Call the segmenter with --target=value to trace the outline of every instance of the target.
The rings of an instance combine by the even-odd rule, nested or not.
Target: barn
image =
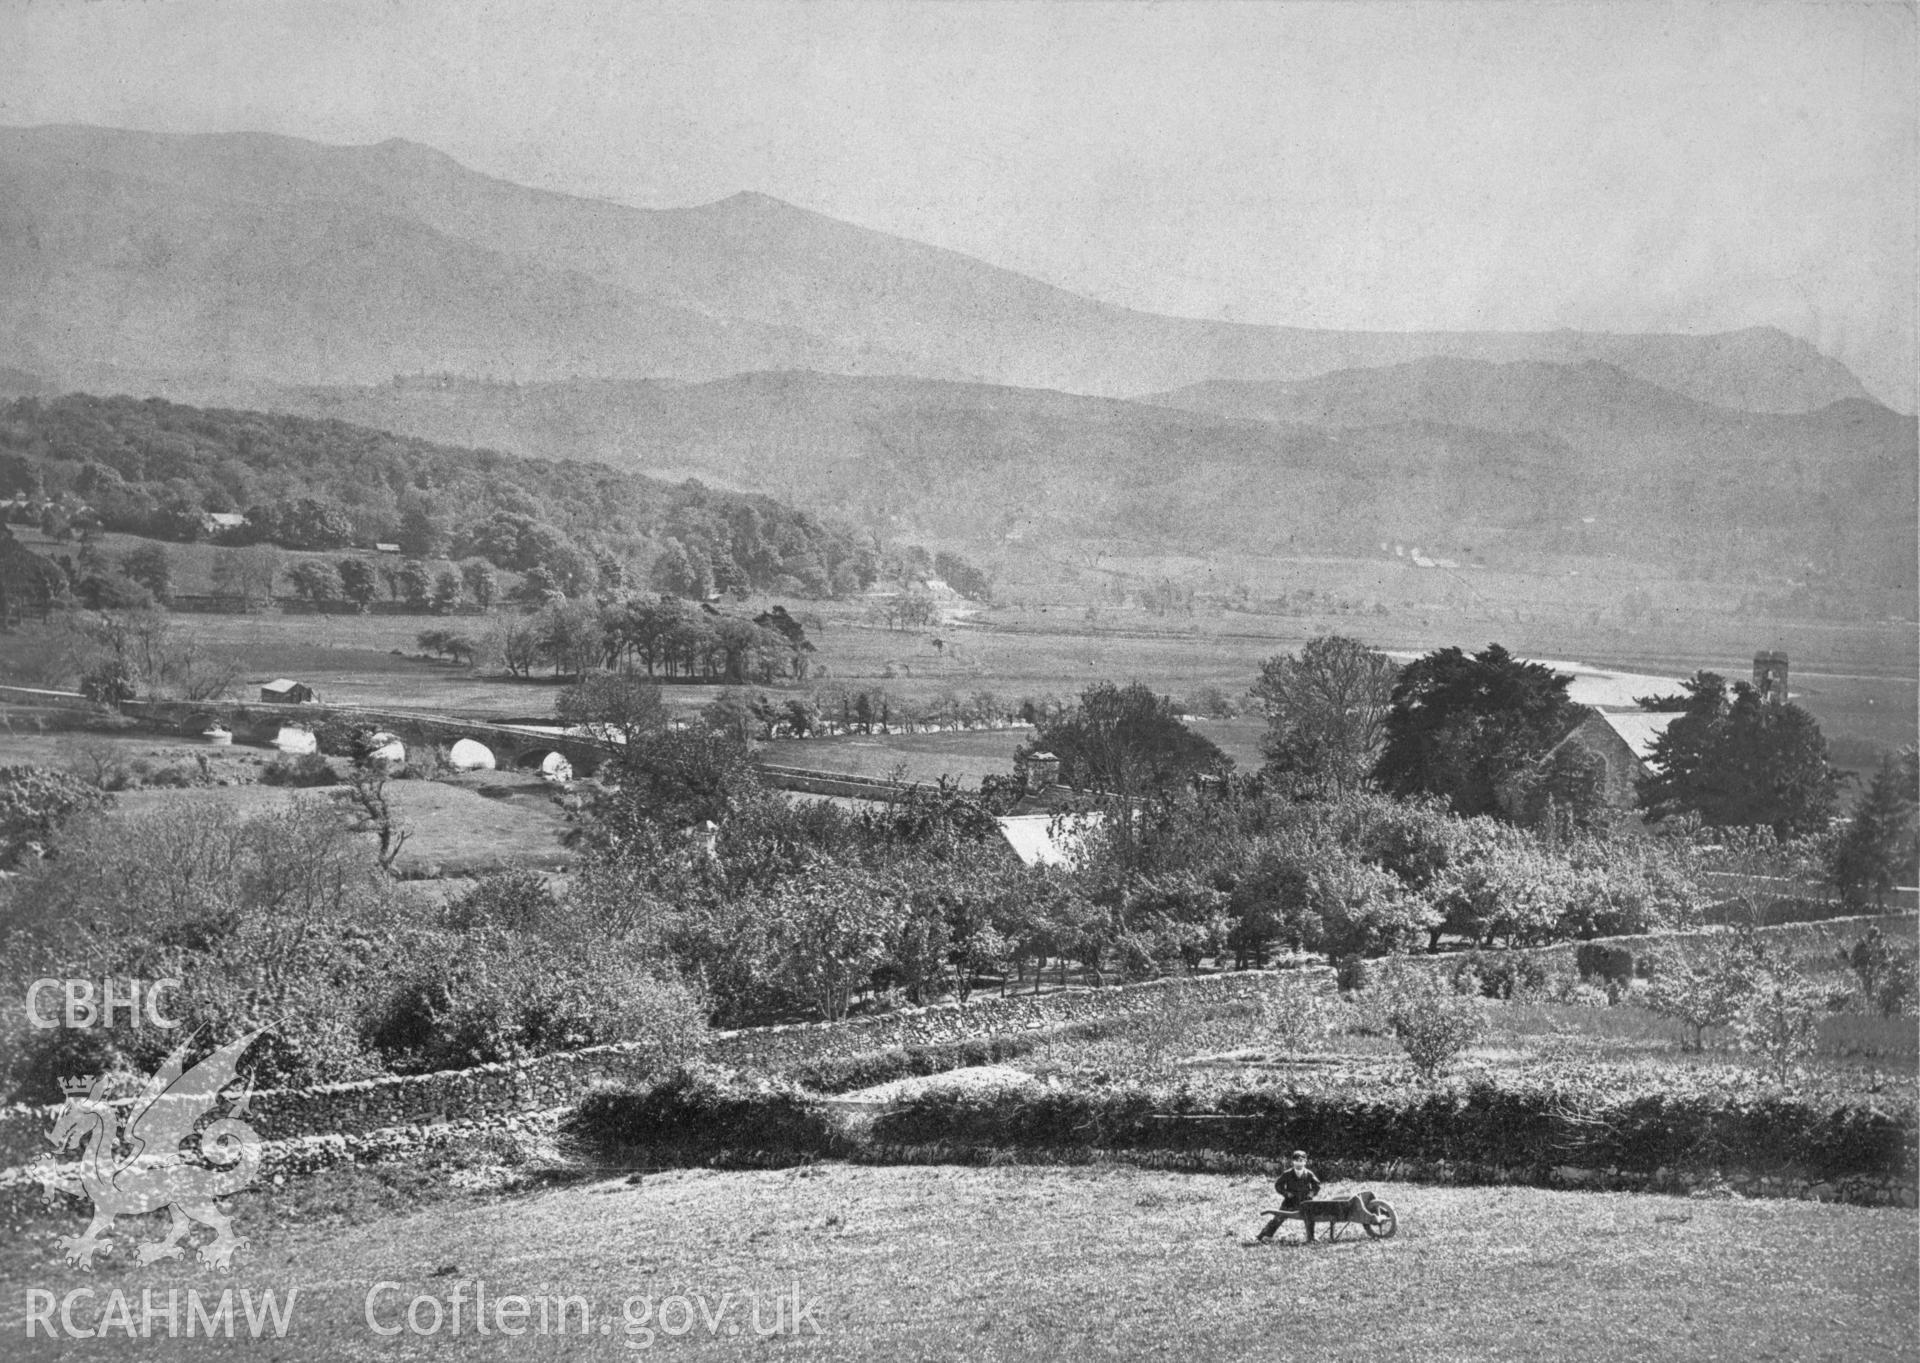
[[[313,703],[317,698],[312,686],[282,677],[264,684],[260,687],[260,698],[263,702],[281,704]]]

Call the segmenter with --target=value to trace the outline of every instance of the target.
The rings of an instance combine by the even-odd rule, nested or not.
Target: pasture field
[[[1914,1213],[1807,1203],[1375,1184],[1401,1216],[1396,1238],[1303,1245],[1296,1225],[1270,1246],[1251,1241],[1273,1196],[1265,1178],[1151,1172],[1114,1164],[1067,1168],[819,1165],[776,1171],[683,1170],[505,1195],[444,1195],[415,1210],[360,1216],[336,1208],[379,1205],[378,1170],[334,1173],[236,1198],[236,1229],[250,1240],[229,1276],[177,1262],[138,1268],[124,1249],[91,1275],[61,1265],[53,1236],[78,1228],[39,1219],[0,1252],[0,1335],[11,1358],[199,1358],[209,1341],[187,1338],[26,1339],[27,1291],[95,1290],[78,1304],[76,1325],[90,1327],[115,1287],[129,1294],[137,1329],[143,1290],[296,1294],[284,1339],[222,1344],[221,1353],[289,1360],[562,1357],[576,1358],[794,1356],[850,1360],[1105,1357],[1455,1360],[1914,1359],[1920,1248]],[[537,1304],[519,1336],[473,1330],[475,1283],[494,1301],[509,1295],[581,1298],[541,1331]],[[766,1329],[778,1295],[799,1338],[754,1338],[754,1298]],[[465,1300],[458,1335],[447,1306],[456,1292]],[[152,1232],[129,1220],[120,1234]]]
[[[1240,704],[1263,659],[1334,631],[1392,652],[1414,654],[1452,644],[1474,649],[1497,640],[1517,654],[1675,680],[1703,668],[1742,679],[1757,649],[1783,649],[1792,656],[1792,691],[1821,722],[1841,765],[1859,771],[1920,735],[1920,632],[1911,621],[1778,619],[1741,613],[1741,600],[1754,584],[1649,582],[1634,564],[1576,560],[1539,571],[1419,570],[1398,559],[1259,558],[1229,563],[1146,556],[1124,546],[1067,545],[1050,554],[1008,557],[998,606],[955,605],[937,626],[896,631],[873,621],[870,601],[787,602],[818,646],[814,685],[883,688],[904,703],[989,692],[1011,707],[1027,696],[1072,696],[1096,681],[1141,681],[1182,701],[1207,686]],[[415,636],[434,626],[484,634],[486,616],[280,614],[269,611],[244,615],[182,614],[175,625],[238,660],[241,693],[282,674],[309,682],[332,702],[517,716],[550,714],[557,683],[549,677],[522,680],[424,657]],[[0,637],[0,680],[48,686],[46,643],[28,630]],[[1193,608],[1162,613],[1115,602],[1116,593],[1163,581],[1193,588]],[[213,546],[169,545],[177,592],[209,590]],[[668,704],[686,711],[712,698],[713,686],[668,686]],[[18,526],[20,541],[35,552],[78,552]],[[772,597],[722,603],[725,613],[751,616],[777,602]],[[110,534],[98,543],[110,558],[147,541]],[[1258,764],[1252,745],[1223,743],[1243,765]],[[303,556],[283,551],[283,566]]]
[[[402,877],[472,876],[510,867],[558,871],[574,864],[574,854],[561,843],[569,826],[551,788],[530,772],[450,773],[436,780],[394,780],[386,788],[409,837],[394,866]],[[238,746],[223,748],[166,741],[135,733],[16,733],[0,733],[0,765],[30,765],[87,773],[106,763],[127,768],[138,762],[151,772],[174,768],[199,778],[201,759],[207,762],[205,778],[232,783],[122,790],[116,793],[112,817],[132,817],[183,804],[222,805],[245,817],[302,798],[325,798],[344,789],[340,786],[293,789],[261,783],[260,774],[276,755],[267,749]],[[345,771],[345,761],[334,761],[336,772]]]

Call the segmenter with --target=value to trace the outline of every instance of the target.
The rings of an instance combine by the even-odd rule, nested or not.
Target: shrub
[[[1470,951],[1458,957],[1452,971],[1456,992],[1466,993],[1477,992],[1486,997],[1505,1001],[1536,999],[1553,994],[1556,974],[1555,961],[1544,954],[1510,951]]]
[[[1763,1057],[1774,1080],[1787,1083],[1794,1067],[1811,1055],[1817,1046],[1819,1022],[1827,1010],[1825,992],[1790,972],[1761,977],[1740,1001],[1733,1022],[1743,1048]]]
[[[29,766],[0,767],[0,867],[10,866],[36,846],[44,846],[61,826],[77,815],[103,808],[111,798],[98,788],[77,777],[65,773]]]
[[[338,784],[338,779],[327,757],[317,752],[297,755],[285,754],[277,757],[262,770],[260,779],[265,784],[282,787],[306,788]]]
[[[1911,1010],[1914,1002],[1916,982],[1916,961],[1913,953],[1897,951],[1881,929],[1876,924],[1849,949],[1842,949],[1838,954],[1840,960],[1851,969],[1858,979],[1863,1000],[1889,1017]]]
[[[563,1119],[562,1130],[576,1137],[617,1145],[670,1148],[689,1154],[762,1151],[802,1154],[839,1154],[846,1145],[831,1117],[791,1081],[747,1074],[716,1066],[696,1063],[678,1066],[648,1088],[612,1087],[592,1091]]]
[[[370,987],[390,968],[396,948],[386,932],[367,928],[393,922],[393,906],[363,841],[353,836],[327,802],[298,797],[247,819],[223,804],[174,801],[124,819],[75,821],[56,834],[49,859],[24,869],[0,923],[0,986],[19,999],[27,981],[40,976],[179,978],[184,984],[167,998],[168,1012],[185,1024],[177,1031],[122,1020],[88,1029],[28,1029],[20,1010],[0,1011],[0,1039],[0,1062],[21,1096],[42,1102],[57,1095],[56,1076],[86,1070],[149,1073],[187,1036],[226,1039],[264,1025],[272,1030],[251,1049],[244,1065],[262,1086],[299,1085],[365,1076],[378,1068],[358,1040]]]
[[[1485,1010],[1478,996],[1460,994],[1425,971],[1403,970],[1380,986],[1386,993],[1385,1021],[1419,1075],[1430,1081],[1446,1068],[1484,1032],[1486,1024]]]
[[[1762,944],[1750,934],[1710,938],[1705,947],[1690,954],[1677,945],[1664,945],[1652,959],[1653,973],[1643,1001],[1656,1014],[1674,1019],[1687,1030],[1682,1049],[1703,1050],[1705,1028],[1732,1023],[1764,964]]]
[[[320,754],[360,761],[368,751],[368,742],[375,730],[363,723],[336,718],[328,718],[315,724],[313,728],[317,750]]]
[[[663,1068],[692,1055],[705,1038],[705,1001],[682,981],[616,949],[591,958],[539,937],[486,927],[417,954],[412,964],[392,973],[384,996],[367,1016],[364,1038],[397,1073],[458,1069],[605,1044],[628,1043],[648,1049],[655,1064]]]
[[[469,892],[446,907],[442,915],[447,926],[462,931],[486,927],[525,930],[538,928],[553,910],[557,902],[544,875],[534,871],[516,868],[487,875]]]
[[[1636,962],[1632,951],[1626,947],[1595,942],[1582,942],[1575,952],[1575,964],[1580,975],[1587,979],[1599,978],[1602,982],[1631,980],[1636,972]]]

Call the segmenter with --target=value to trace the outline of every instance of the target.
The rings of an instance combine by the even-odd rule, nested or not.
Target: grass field
[[[551,789],[518,773],[473,773],[432,781],[395,781],[387,787],[394,808],[409,837],[395,863],[396,872],[405,877],[472,876],[509,867],[556,870],[572,865],[575,856],[560,843],[569,826],[551,798]],[[125,817],[187,801],[227,805],[245,814],[304,795],[325,794],[331,787],[304,792],[260,785],[202,789],[133,791],[119,795],[116,808]]]
[[[144,1289],[297,1293],[284,1339],[225,1344],[216,1352],[283,1359],[633,1357],[643,1344],[676,1358],[784,1355],[856,1360],[1067,1357],[1375,1360],[1914,1359],[1920,1249],[1914,1213],[1811,1204],[1379,1184],[1401,1217],[1396,1238],[1303,1246],[1296,1226],[1273,1246],[1250,1242],[1273,1195],[1264,1180],[1113,1168],[816,1167],[772,1172],[680,1171],[502,1197],[456,1197],[363,1220],[333,1213],[371,1173],[327,1175],[308,1189],[238,1198],[238,1229],[251,1239],[230,1276],[178,1264],[137,1268],[124,1249],[91,1276],[64,1267],[52,1238],[78,1227],[38,1221],[0,1256],[0,1339],[9,1358],[200,1358],[206,1339],[26,1339],[27,1291],[95,1290],[75,1307],[76,1325],[96,1324],[112,1288],[129,1293],[137,1329]],[[489,1296],[580,1297],[541,1334],[536,1303],[521,1337],[473,1333],[474,1283]],[[754,1338],[752,1298],[770,1325],[774,1296],[814,1304],[795,1340]],[[440,1304],[439,1333],[409,1332],[408,1311],[417,1296]],[[457,1336],[446,1308],[456,1291],[466,1302]],[[426,1331],[435,1312],[421,1305],[412,1318]]]
[[[1629,623],[1609,607],[1637,581],[1629,564],[1609,579],[1473,572],[1469,577],[1479,598],[1421,597],[1434,575],[1393,562],[1272,559],[1247,578],[1254,609],[1227,609],[1232,583],[1197,560],[1164,565],[1107,555],[1081,563],[1063,559],[1050,582],[1009,583],[1004,604],[926,629],[890,630],[870,623],[865,602],[788,602],[817,644],[817,680],[885,689],[906,702],[991,691],[1010,706],[1027,696],[1071,696],[1095,681],[1142,681],[1181,700],[1205,686],[1241,699],[1263,660],[1329,631],[1350,634],[1387,651],[1416,654],[1449,644],[1477,648],[1497,639],[1518,654],[1673,679],[1703,668],[1745,678],[1756,649],[1783,649],[1792,656],[1792,690],[1820,721],[1843,766],[1869,767],[1880,751],[1913,742],[1920,727],[1920,635],[1910,621],[1742,619],[1724,584],[1674,598],[1688,609],[1659,609]],[[445,621],[431,616],[283,615],[267,612],[249,615],[181,615],[175,624],[239,658],[242,692],[276,676],[296,676],[336,702],[529,715],[550,713],[555,685],[550,679],[519,681],[422,657],[415,635]],[[1203,591],[1194,612],[1169,614],[1084,602],[1084,577],[1157,575],[1162,567],[1190,577]],[[1381,581],[1418,591],[1383,612],[1271,608],[1274,593],[1348,592]],[[30,634],[0,635],[0,677],[32,685],[55,684],[36,676]],[[180,591],[201,589],[214,552],[209,546],[171,546]],[[703,704],[714,688],[673,686],[666,696],[679,709]],[[723,607],[750,616],[774,601],[759,597]],[[1245,765],[1258,759],[1251,746],[1222,743]],[[139,541],[109,535],[104,550],[121,553]],[[483,633],[484,617],[459,617],[459,628]]]
[[[551,789],[534,774],[504,771],[451,774],[435,781],[395,780],[387,788],[409,838],[395,864],[401,876],[471,876],[510,866],[549,870],[572,866],[575,857],[561,842],[569,827]],[[282,805],[298,796],[340,791],[339,786],[302,791],[260,783],[260,774],[276,755],[269,750],[242,746],[222,748],[160,740],[151,735],[45,734],[20,731],[0,734],[0,765],[32,765],[83,772],[95,761],[143,762],[152,769],[183,768],[196,773],[203,758],[214,780],[229,779],[235,784],[127,790],[115,794],[115,816],[129,817],[184,802],[225,805],[243,816]]]

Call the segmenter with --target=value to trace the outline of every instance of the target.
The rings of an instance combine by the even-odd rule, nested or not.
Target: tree
[[[1895,885],[1913,883],[1920,870],[1920,749],[1911,746],[1898,755],[1888,755],[1853,808],[1851,820],[1835,842],[1829,858],[1829,874],[1847,904],[1858,909],[1870,902],[1882,908]]]
[[[666,731],[669,716],[658,685],[629,671],[590,673],[560,692],[555,705],[556,716],[568,727],[582,726],[617,737],[624,746],[633,747],[646,738]]]
[[[1658,951],[1650,958],[1651,979],[1644,1001],[1652,1012],[1676,1020],[1685,1030],[1681,1048],[1697,1051],[1704,1049],[1704,1030],[1710,1026],[1724,1026],[1734,1022],[1748,997],[1768,971],[1765,949],[1749,929],[1713,939],[1705,948],[1690,953],[1673,946]]]
[[[343,596],[364,612],[376,598],[379,586],[377,575],[372,565],[364,559],[350,557],[338,561],[337,568]]]
[[[757,725],[755,711],[748,693],[740,688],[729,687],[720,691],[700,712],[702,721],[711,730],[723,734],[743,744],[749,742]]]
[[[353,831],[371,832],[377,839],[377,862],[381,869],[391,874],[394,863],[412,832],[396,816],[388,791],[389,776],[383,763],[357,764],[349,774],[346,798],[359,815]]]
[[[560,601],[548,604],[533,619],[545,655],[557,674],[584,675],[603,655],[605,644],[597,610],[590,601]]]
[[[396,576],[396,582],[400,593],[412,610],[423,611],[429,607],[431,592],[431,580],[424,565],[416,560],[409,559],[402,563]]]
[[[1916,960],[1913,952],[1897,950],[1879,926],[1875,925],[1850,949],[1843,949],[1838,954],[1840,961],[1854,972],[1860,982],[1862,999],[1868,1006],[1877,1007],[1885,1016],[1892,1017],[1908,1009],[1916,998]]]
[[[828,1022],[844,1019],[855,992],[868,986],[875,970],[887,960],[889,943],[900,926],[902,912],[897,902],[863,877],[844,871],[783,882],[766,905],[779,977],[796,995],[810,1002]]]
[[[330,501],[303,496],[295,501],[249,510],[248,520],[261,526],[266,537],[290,549],[303,550],[328,550],[342,548],[352,542],[353,526],[340,507]]]
[[[527,677],[542,658],[543,648],[540,628],[532,617],[509,611],[496,616],[486,635],[486,642],[491,654],[497,658],[513,677]]]
[[[1797,704],[1770,704],[1747,681],[1734,682],[1730,695],[1722,677],[1704,670],[1684,684],[1683,698],[1650,698],[1642,704],[1664,705],[1680,699],[1685,709],[1656,739],[1649,760],[1650,774],[1637,782],[1639,800],[1651,823],[1693,813],[1709,826],[1765,826],[1782,839],[1825,831],[1831,819],[1841,777],[1828,762],[1826,743],[1814,718]]]
[[[1445,798],[1456,814],[1469,815],[1498,813],[1500,788],[1543,756],[1571,729],[1583,711],[1565,694],[1570,677],[1512,657],[1501,645],[1493,644],[1479,654],[1466,655],[1458,646],[1436,651],[1405,667],[1394,685],[1374,776],[1391,793],[1402,796],[1434,794]]]
[[[484,610],[490,609],[498,598],[498,578],[491,564],[482,559],[470,559],[461,565],[461,576],[469,597]]]
[[[1250,692],[1265,710],[1269,729],[1261,742],[1267,770],[1298,792],[1317,798],[1337,797],[1357,788],[1369,779],[1382,746],[1397,667],[1382,654],[1353,639],[1333,634],[1310,640],[1297,655],[1279,655],[1266,660]]]
[[[429,653],[436,655],[445,654],[456,665],[464,656],[471,665],[478,648],[477,643],[470,637],[456,631],[436,628],[419,632],[416,637],[418,644]]]
[[[762,796],[763,790],[744,744],[714,731],[668,730],[626,747],[614,761],[620,796],[607,810],[606,830],[618,841],[638,822],[676,829],[726,821],[735,809]]]
[[[449,612],[459,603],[463,584],[462,576],[454,569],[444,569],[435,576],[431,596],[431,603],[434,610],[441,613]]]
[[[149,591],[155,599],[165,603],[171,596],[171,562],[165,547],[159,544],[147,544],[130,551],[121,558],[120,565],[123,574]]]
[[[1775,1082],[1787,1084],[1795,1065],[1812,1055],[1817,1046],[1819,1022],[1826,1011],[1824,990],[1793,971],[1775,967],[1762,974],[1741,1000],[1732,1024],[1743,1049],[1761,1056]]]
[[[341,578],[334,565],[323,560],[308,559],[297,562],[288,572],[287,577],[296,594],[317,605],[338,599],[341,592]]]
[[[1385,1019],[1419,1076],[1431,1082],[1483,1034],[1487,1022],[1485,1005],[1478,996],[1459,993],[1429,970],[1402,968],[1378,986],[1388,999]]]
[[[412,558],[427,559],[438,557],[446,551],[448,537],[444,526],[426,505],[416,503],[407,507],[402,513],[396,539],[402,553]]]
[[[1059,758],[1061,778],[1065,784],[1128,796],[1173,790],[1197,774],[1225,774],[1232,762],[1213,742],[1189,730],[1174,716],[1170,700],[1137,682],[1123,688],[1103,682],[1083,692],[1076,710],[1039,728],[1030,751],[1049,751]]]

